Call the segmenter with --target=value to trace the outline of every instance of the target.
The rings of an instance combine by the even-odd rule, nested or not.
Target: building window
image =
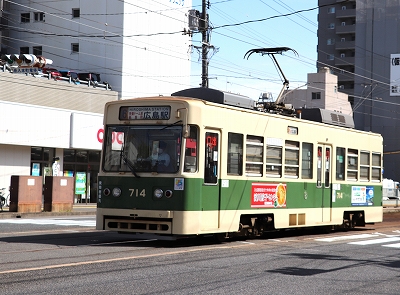
[[[341,53],[340,56],[341,58],[345,58],[346,57],[345,53]]]
[[[53,161],[53,160],[55,153],[55,149],[53,148],[41,147],[31,147],[31,175],[41,176],[46,175],[51,176],[51,168]]]
[[[21,23],[29,23],[30,21],[30,13],[21,13]]]
[[[345,42],[347,40],[345,38],[341,38],[341,42]]]
[[[34,21],[39,22],[43,22],[45,21],[44,18],[45,15],[44,12],[34,12]]]
[[[20,47],[20,54],[29,54],[29,47]]]
[[[342,26],[346,26],[346,22],[342,22],[341,25]]]
[[[79,43],[71,43],[71,49],[72,53],[79,53]]]
[[[334,60],[334,55],[330,54],[327,55],[327,60]]]
[[[79,18],[80,16],[80,9],[78,8],[73,8],[72,11],[72,17],[75,18]]]
[[[335,13],[335,7],[329,7],[328,10],[328,14],[332,14]]]
[[[335,23],[331,23],[328,25],[328,29],[335,29]]]
[[[327,41],[327,45],[334,45],[335,43],[335,39],[331,38],[333,39],[328,39]]]
[[[319,99],[321,99],[321,92],[312,92],[312,100]]]
[[[42,55],[42,46],[35,46],[31,48],[33,49],[33,55],[40,56]]]

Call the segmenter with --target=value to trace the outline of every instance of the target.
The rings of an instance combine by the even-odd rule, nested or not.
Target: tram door
[[[201,222],[201,229],[204,230],[219,228],[220,190],[219,178],[220,166],[220,132],[213,130],[206,130],[205,134],[204,151],[205,155],[204,168],[204,182],[202,187],[201,200],[202,215]]]
[[[318,145],[317,171],[317,197],[320,201],[322,212],[322,222],[327,222],[331,221],[331,210],[332,204],[331,191],[331,180],[332,178],[331,173],[332,151],[332,147],[328,145]]]

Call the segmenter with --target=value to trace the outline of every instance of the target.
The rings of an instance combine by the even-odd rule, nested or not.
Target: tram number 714
[[[134,196],[137,197],[142,196],[140,197],[145,197],[146,195],[145,189],[142,189],[141,192],[140,189],[136,189],[132,188],[128,190],[130,191],[130,197]],[[139,194],[139,190],[140,192]]]

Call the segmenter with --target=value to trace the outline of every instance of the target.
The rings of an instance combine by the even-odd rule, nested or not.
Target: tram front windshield
[[[153,126],[108,126],[105,133],[105,142],[103,160],[103,170],[111,172],[129,172],[135,174],[141,172],[148,172],[171,173],[178,171],[182,138],[182,126],[159,125]]]

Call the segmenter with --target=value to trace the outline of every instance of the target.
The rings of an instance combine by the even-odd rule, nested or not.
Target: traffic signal
[[[18,67],[36,67],[41,68],[54,62],[50,59],[47,59],[42,56],[36,56],[32,54],[5,54],[1,56],[1,59],[6,62],[11,66]]]

